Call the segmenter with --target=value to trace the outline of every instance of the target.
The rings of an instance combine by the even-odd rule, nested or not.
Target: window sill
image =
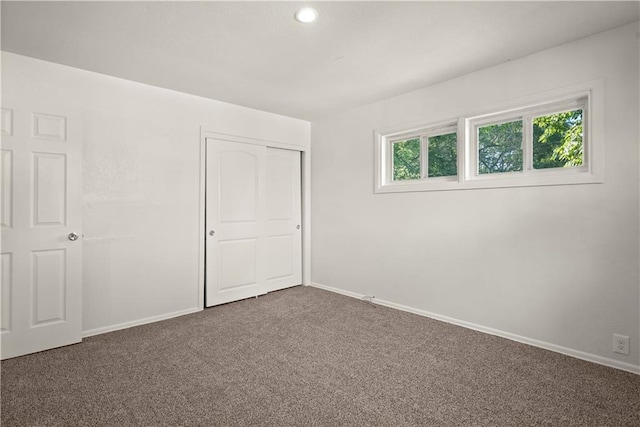
[[[502,188],[525,187],[594,184],[600,184],[604,182],[603,178],[588,172],[563,171],[562,173],[546,171],[542,173],[533,173],[526,175],[512,174],[508,177],[494,175],[490,176],[480,176],[465,180],[447,181],[441,180],[433,182],[426,180],[395,182],[376,186],[375,194],[406,192],[419,192],[484,189],[489,188]]]

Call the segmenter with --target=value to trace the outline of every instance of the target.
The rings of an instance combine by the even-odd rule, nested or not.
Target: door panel
[[[253,261],[258,257],[257,246],[258,248],[258,239],[244,239],[240,240],[231,240],[219,242],[220,258],[219,266],[221,279],[219,288],[223,291],[236,288],[258,285],[257,268],[258,263]]]
[[[2,149],[2,155],[1,162],[2,174],[1,178],[2,182],[2,186],[1,190],[2,195],[0,213],[0,222],[2,228],[12,228],[13,196],[13,154],[11,150]]]
[[[0,267],[1,271],[1,289],[2,303],[1,308],[2,312],[1,321],[1,326],[0,331],[4,332],[5,331],[10,332],[12,326],[11,322],[12,316],[11,304],[12,298],[13,278],[12,269],[13,271],[12,254],[10,253],[1,253],[1,263]]]
[[[258,198],[259,183],[259,175],[264,167],[260,153],[248,153],[240,150],[218,151],[219,165],[219,223],[231,223],[250,222],[257,223],[260,205]]]
[[[66,209],[67,204],[65,180],[67,175],[66,164],[66,155],[54,153],[33,153],[33,176],[31,181],[33,184],[33,225],[38,226],[65,225]]]
[[[295,208],[292,204],[294,188],[293,178],[295,174],[295,157],[300,155],[293,151],[268,148],[267,155],[267,214],[269,220],[290,220],[294,218],[294,214]]]
[[[58,111],[54,114],[41,113],[58,107],[38,105],[38,112],[33,111],[40,100],[9,99],[4,102],[15,102],[12,109],[2,109],[2,182],[0,186],[2,206],[2,239],[1,288],[2,308],[1,355],[3,359],[75,343],[81,341],[82,320],[81,163],[81,132],[76,112]],[[80,238],[72,242],[68,237],[73,231]]]
[[[221,304],[266,293],[265,287],[266,261],[264,257],[265,173],[265,147],[209,139],[206,146],[207,160],[206,197],[206,226],[207,230],[206,251],[206,306]]]
[[[301,227],[301,191],[300,152],[268,147],[267,152],[267,217],[266,221],[267,259],[268,270],[267,279],[267,289],[271,291],[302,284]]]
[[[294,239],[290,236],[270,236],[267,240],[268,244],[267,245],[269,257],[268,268],[268,278],[271,280],[292,276],[294,273],[293,250],[294,244]]]
[[[32,309],[33,318],[32,325],[41,325],[52,322],[63,321],[65,313],[64,300],[64,293],[66,286],[66,254],[64,249],[36,251],[31,253],[32,259],[31,287]]]

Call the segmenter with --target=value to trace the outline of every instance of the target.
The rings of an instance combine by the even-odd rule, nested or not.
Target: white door
[[[272,291],[302,284],[301,205],[301,191],[300,152],[268,147],[267,152],[267,181],[266,185],[267,197],[266,239],[267,253],[267,291]]]
[[[300,174],[300,152],[268,148],[262,146],[211,139],[207,139],[206,159],[206,307],[255,296],[301,283]]]
[[[4,102],[15,102],[2,109],[1,218],[2,237],[1,260],[1,358],[5,359],[81,341],[82,303],[81,183],[81,135],[75,115],[49,108],[27,108],[27,100],[8,100]]]
[[[266,293],[265,225],[266,147],[232,142],[208,139],[206,149],[207,160],[206,191],[206,305],[210,306],[220,304]]]

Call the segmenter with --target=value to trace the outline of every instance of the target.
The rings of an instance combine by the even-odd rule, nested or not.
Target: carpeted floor
[[[604,367],[489,335],[309,287],[298,287],[214,308],[195,314],[88,338],[80,344],[4,361],[1,367],[1,420],[3,426],[125,426],[129,425],[150,426],[468,426],[640,426],[640,376]]]

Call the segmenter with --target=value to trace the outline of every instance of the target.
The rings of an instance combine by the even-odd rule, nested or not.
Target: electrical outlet
[[[629,355],[629,337],[621,335],[615,334],[613,336],[613,351],[620,354]]]

